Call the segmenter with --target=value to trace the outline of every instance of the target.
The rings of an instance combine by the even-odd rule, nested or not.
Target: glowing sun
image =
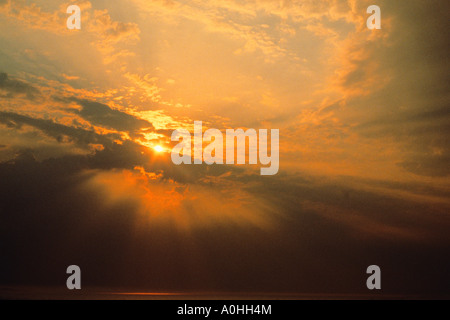
[[[153,148],[156,152],[160,152],[164,151],[163,147],[159,145],[155,146]]]

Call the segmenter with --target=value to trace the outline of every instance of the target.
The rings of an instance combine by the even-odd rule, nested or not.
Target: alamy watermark
[[[75,29],[80,30],[81,28],[81,10],[79,6],[75,5],[69,5],[66,11],[67,14],[71,14],[68,18],[66,23],[67,27],[70,31]]]
[[[68,278],[66,282],[66,285],[69,290],[73,290],[75,289],[80,290],[81,288],[81,270],[79,266],[75,265],[70,265],[72,266],[67,267],[66,274],[71,274]]]
[[[172,149],[171,158],[173,163],[177,165],[184,164],[199,164],[206,163],[207,165],[218,164],[247,164],[247,159],[249,164],[260,164],[264,166],[260,170],[261,175],[274,175],[278,173],[279,167],[279,129],[270,129],[270,154],[269,156],[268,129],[259,129],[259,133],[254,129],[248,129],[245,131],[242,129],[226,129],[225,144],[224,146],[224,137],[221,131],[217,129],[208,129],[203,133],[202,121],[194,121],[194,129],[193,142],[190,132],[186,129],[178,129],[173,132],[171,138],[172,141],[181,141]],[[210,142],[207,146],[203,148],[203,142]],[[224,160],[224,149],[226,156],[226,160]]]
[[[367,12],[368,14],[372,14],[367,20],[366,24],[368,29],[381,29],[381,10],[379,6],[375,5],[372,5],[367,8]]]
[[[367,274],[371,274],[368,278],[366,282],[366,285],[369,290],[375,290],[373,289],[381,290],[381,270],[379,266],[376,265],[372,265],[367,268]]]

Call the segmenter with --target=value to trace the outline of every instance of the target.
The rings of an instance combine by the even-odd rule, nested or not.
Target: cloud
[[[161,102],[161,94],[160,96],[161,89],[156,85],[157,79],[156,77],[152,77],[148,74],[142,78],[137,74],[125,73],[125,77],[135,85],[142,90],[143,94],[142,95],[147,98],[154,102]],[[143,98],[140,99],[143,100]]]
[[[80,8],[82,13],[82,29],[84,41],[91,41],[95,47],[104,57],[104,62],[108,64],[116,61],[121,58],[135,55],[132,51],[120,47],[123,43],[128,45],[132,42],[138,41],[140,30],[137,24],[117,21],[113,20],[107,10],[93,10],[92,5],[90,1],[80,1],[76,3]],[[23,25],[30,29],[40,30],[57,35],[62,35],[66,37],[74,36],[77,34],[70,30],[66,26],[66,22],[68,15],[66,11],[68,4],[63,4],[51,3],[49,8],[53,7],[53,11],[48,11],[44,9],[36,3],[29,4],[25,1],[21,0],[7,2],[0,12],[4,14],[9,18],[19,22]]]
[[[24,96],[28,99],[33,100],[36,96],[40,95],[40,91],[33,86],[27,83],[20,80],[10,79],[6,73],[0,73],[0,90],[7,93],[1,96],[3,98],[13,98],[17,96]]]
[[[330,97],[334,97],[334,93],[338,93],[338,98],[326,99],[309,111],[303,110],[298,119],[305,124],[297,125],[299,129],[307,123],[310,116],[309,131],[314,128],[313,132],[298,131],[299,134],[319,136],[315,143],[330,146],[326,134],[334,129],[336,137],[347,137],[332,140],[334,158],[340,152],[345,153],[347,165],[362,154],[368,159],[385,161],[384,166],[389,166],[388,162],[395,163],[398,168],[392,168],[390,175],[394,174],[401,179],[406,172],[421,176],[438,177],[445,177],[449,175],[445,165],[448,158],[448,136],[450,121],[448,110],[449,101],[447,88],[449,64],[446,58],[446,35],[435,31],[445,28],[446,17],[436,12],[446,10],[447,4],[435,0],[430,7],[419,1],[410,1],[406,11],[403,4],[384,1],[377,4],[382,8],[382,30],[370,31],[362,23],[346,37],[336,42],[341,44],[336,50],[335,58],[330,60],[336,71],[324,93]],[[365,2],[356,2],[354,10],[364,12]],[[363,164],[365,160],[351,164],[355,168]],[[322,149],[315,146],[303,149]],[[431,40],[428,34],[436,34]],[[369,146],[374,146],[373,150],[369,151]],[[420,25],[416,21],[424,21]],[[365,169],[368,174],[371,170]]]
[[[104,63],[109,64],[121,59],[136,55],[131,51],[127,49],[129,45],[140,40],[139,33],[140,35],[140,29],[136,23],[129,23],[114,21],[109,14],[107,10],[94,10],[92,18],[87,26],[88,30],[97,36],[97,39],[94,43],[95,47],[104,55]],[[125,49],[124,45],[128,45]]]
[[[59,142],[73,142],[81,146],[86,147],[90,144],[101,144],[105,146],[111,146],[114,139],[120,139],[120,135],[116,134],[102,135],[98,134],[93,131],[83,130],[85,129],[71,127],[56,123],[51,120],[39,119],[13,113],[0,111],[0,122],[10,128],[13,128],[18,131],[22,126],[27,125],[40,130],[50,137],[55,139]]]
[[[52,277],[59,272],[54,272],[70,260],[76,260],[86,272],[82,280],[85,284],[89,283],[130,286],[144,284],[152,287],[169,288],[180,288],[180,279],[202,278],[202,270],[197,268],[180,268],[187,263],[193,266],[198,264],[194,259],[203,253],[189,244],[191,240],[186,231],[162,227],[166,224],[164,215],[174,200],[173,186],[164,187],[161,182],[146,184],[150,192],[157,190],[155,199],[148,199],[150,208],[157,204],[158,199],[166,201],[160,215],[152,218],[147,211],[142,217],[135,198],[128,188],[128,174],[88,171],[80,174],[80,158],[50,159],[39,164],[32,157],[23,157],[12,163],[0,164],[0,177],[4,182],[0,187],[1,210],[0,217],[2,231],[0,235],[4,257],[9,261],[1,266],[0,282],[2,285],[23,282],[42,284],[55,284],[59,282],[59,277]],[[193,222],[202,218],[195,209],[199,204],[198,199],[184,199],[185,210],[179,212],[181,222],[184,214],[190,214]],[[110,202],[109,193],[102,194],[109,187],[106,182],[112,182],[116,186],[123,186],[127,192],[120,193]],[[22,266],[26,260],[35,266],[28,274]],[[12,247],[21,246],[21,255],[15,255]],[[53,257],[51,263],[44,263],[47,253]],[[108,254],[110,246],[115,246],[115,255]],[[27,233],[27,237],[18,237],[20,229]],[[100,272],[108,263],[110,267],[108,273]],[[183,287],[202,287],[194,284],[184,283]],[[20,186],[23,179],[29,180],[25,188]],[[147,267],[157,261],[149,274]],[[124,268],[133,268],[135,272],[127,273]],[[143,190],[134,188],[135,196]],[[27,197],[27,201],[18,201],[23,196]],[[216,205],[215,210],[225,210]],[[10,241],[8,246],[4,246],[6,240]],[[165,238],[164,233],[173,235]],[[224,234],[232,229],[226,228]],[[16,264],[15,270],[10,269]],[[41,251],[46,246],[47,251]],[[15,196],[10,197],[12,191]],[[115,276],[109,277],[112,272]]]
[[[239,42],[239,47],[234,51],[236,55],[261,53],[268,64],[285,59],[295,61],[299,58],[297,52],[288,48],[285,44],[286,40],[294,36],[298,30],[310,22],[325,19],[351,21],[350,6],[343,5],[334,1],[248,1],[244,2],[238,1],[202,1],[198,2],[194,1],[179,2],[173,1],[154,1],[150,3],[142,0],[134,0],[137,6],[146,13],[170,23],[177,24],[182,20],[187,20],[201,25],[203,31],[216,33]],[[322,26],[323,30],[327,29]]]
[[[136,167],[141,167],[147,172],[163,172],[166,179],[171,179],[183,183],[188,183],[198,181],[207,175],[213,176],[217,176],[229,171],[239,172],[243,170],[237,168],[221,166],[216,166],[210,167],[206,165],[196,166],[190,166],[181,168],[173,165],[167,157],[157,159],[153,159],[153,150],[146,147],[139,143],[123,138],[121,134],[115,133],[100,134],[93,130],[89,130],[84,128],[68,126],[51,121],[53,120],[40,119],[8,112],[4,112],[0,111],[0,124],[4,124],[8,128],[18,133],[25,130],[25,125],[43,132],[49,138],[53,139],[60,144],[73,144],[76,146],[89,151],[89,153],[81,156],[76,155],[76,159],[83,159],[84,169],[101,169],[105,170],[114,169],[127,169],[132,170]],[[34,152],[39,152],[40,145],[36,145],[36,150],[31,146],[26,149]],[[25,148],[17,146],[11,146],[21,152]],[[94,147],[98,145],[103,147],[99,149]],[[125,114],[118,114],[122,117]],[[101,108],[106,107],[101,104]]]
[[[420,156],[415,156],[406,161],[399,163],[400,166],[409,171],[416,174],[431,177],[446,177],[450,175],[450,170],[448,164],[450,160],[450,155],[447,149],[443,155],[442,151],[438,151],[434,154],[432,153]]]
[[[64,28],[66,19],[65,10],[58,10],[51,12],[44,11],[35,3],[28,5],[24,0],[16,0],[14,1],[6,1],[6,5],[3,5],[0,13],[6,14],[9,17],[21,22],[30,28],[45,30],[54,33],[66,32],[68,28]]]
[[[140,130],[145,129],[147,130],[154,129],[153,125],[149,122],[124,112],[110,108],[109,106],[93,101],[77,99],[77,98],[69,99],[75,102],[81,106],[82,110],[71,109],[70,111],[80,116],[84,119],[95,125],[101,126],[107,128],[130,133],[133,137],[140,136]]]
[[[94,32],[100,35],[105,42],[115,43],[126,40],[139,40],[140,29],[136,23],[127,23],[115,21],[111,18],[107,10],[95,10],[93,18],[90,27],[90,31]]]
[[[77,80],[81,78],[77,76],[71,76],[64,74],[61,75],[67,80]]]
[[[349,186],[349,181],[337,183],[305,176],[279,176],[264,185],[258,175],[224,176],[182,185],[167,180],[146,178],[138,173],[112,169],[129,165],[124,160],[130,157],[129,150],[116,146],[118,150],[101,155],[104,151],[88,157],[67,157],[37,162],[31,153],[23,153],[13,161],[0,164],[0,219],[2,231],[0,237],[4,261],[0,266],[0,284],[56,285],[65,281],[64,268],[76,262],[83,270],[83,282],[85,286],[129,287],[145,290],[265,292],[364,292],[364,269],[374,261],[387,271],[384,280],[390,284],[386,293],[421,293],[432,284],[434,295],[448,292],[447,273],[450,262],[442,252],[448,239],[448,223],[443,223],[436,229],[435,221],[444,210],[419,202],[413,203]],[[270,219],[269,229],[258,223],[257,218]],[[412,275],[425,272],[412,284],[408,280]],[[396,216],[384,208],[396,208]],[[435,266],[432,273],[426,271],[430,264]],[[113,155],[118,158],[106,165]],[[225,186],[228,179],[231,189]]]

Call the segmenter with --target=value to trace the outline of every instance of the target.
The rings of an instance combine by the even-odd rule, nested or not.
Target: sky
[[[450,239],[450,141],[448,29],[450,6],[447,1],[283,0],[213,0],[47,1],[0,0],[0,221],[0,286],[65,286],[67,265],[80,265],[83,285],[148,291],[366,294],[367,266],[381,266],[383,294],[449,295]],[[182,128],[193,130],[194,121],[202,121],[205,129],[280,129],[279,170],[275,176],[261,176],[256,165],[174,165],[170,159],[172,131]],[[81,8],[81,30],[68,30],[66,8],[73,3]],[[367,7],[376,3],[381,9],[381,29],[367,29]]]

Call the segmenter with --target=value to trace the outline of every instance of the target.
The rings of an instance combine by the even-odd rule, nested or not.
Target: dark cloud
[[[308,177],[279,175],[264,184],[264,178],[256,175],[229,178],[248,183],[246,189],[263,201],[277,206],[277,213],[273,215],[273,229],[265,230],[249,226],[217,222],[210,228],[199,228],[187,233],[171,225],[150,224],[144,228],[136,228],[136,222],[143,217],[138,203],[127,199],[105,206],[102,192],[84,188],[87,181],[95,175],[97,171],[84,171],[84,168],[127,167],[137,160],[122,160],[133,147],[117,145],[115,150],[103,151],[89,157],[73,156],[36,162],[31,152],[22,153],[15,161],[0,164],[0,247],[2,254],[0,269],[0,283],[4,285],[46,285],[65,286],[65,270],[68,265],[77,264],[81,266],[84,286],[104,286],[110,288],[131,287],[136,290],[271,292],[365,293],[366,266],[377,263],[383,270],[383,293],[407,293],[436,294],[448,293],[450,278],[447,274],[450,262],[442,253],[448,250],[447,224],[443,222],[438,229],[429,220],[437,211],[429,206],[420,206],[393,197],[361,191],[356,188],[333,183],[324,183]],[[438,235],[432,243],[388,236],[381,228],[365,235],[358,228],[362,225],[340,222],[355,219],[360,215],[396,227],[419,231],[425,229]],[[338,210],[324,214],[328,207],[345,209],[347,213]],[[308,203],[320,203],[325,206],[307,206]],[[106,159],[117,158],[106,165]],[[147,188],[155,187],[150,181]],[[195,214],[196,208],[194,204],[191,209]],[[335,214],[339,219],[330,219]]]
[[[96,125],[115,130],[128,132],[133,136],[140,136],[139,131],[142,129],[154,129],[153,125],[149,122],[124,112],[113,109],[106,105],[98,102],[73,98],[70,100],[75,102],[81,106],[82,110],[69,110],[93,124]]]
[[[355,52],[362,50],[368,54],[364,58],[355,62],[355,73],[346,75],[342,80],[350,91],[356,83],[368,81],[374,77],[380,77],[379,82],[386,81],[383,87],[365,96],[360,96],[349,99],[344,109],[336,111],[338,117],[343,116],[344,122],[360,124],[351,127],[364,137],[371,139],[376,143],[382,144],[385,139],[396,142],[403,155],[403,159],[398,165],[415,174],[431,176],[447,176],[449,172],[447,163],[450,155],[449,143],[450,129],[450,99],[448,88],[450,81],[450,63],[448,57],[448,16],[441,12],[448,12],[450,8],[449,2],[437,1],[426,2],[418,1],[409,1],[407,8],[400,2],[385,1],[378,4],[382,7],[384,17],[391,20],[391,29],[388,34],[389,44],[379,39],[355,46]],[[357,114],[359,118],[351,118],[352,114]],[[362,75],[363,70],[367,70],[366,75]]]
[[[398,165],[410,172],[420,175],[437,177],[440,176],[449,176],[450,170],[448,165],[450,157],[450,114],[448,108],[434,108],[430,111],[426,110],[413,112],[398,112],[385,119],[380,119],[361,124],[355,128],[363,135],[371,139],[376,139],[393,136],[399,141],[406,145],[405,160],[398,163]]]
[[[446,154],[440,155],[434,155],[432,154],[420,157],[414,158],[408,161],[404,161],[398,164],[405,169],[416,174],[426,176],[433,177],[437,177],[446,176],[450,175],[450,165],[449,167],[450,159],[450,153],[446,149]]]
[[[37,161],[31,149],[22,151],[15,159],[0,164],[0,248],[3,258],[0,267],[0,284],[5,285],[49,285],[64,286],[67,266],[73,264],[82,266],[84,286],[127,287],[144,290],[270,292],[365,293],[366,266],[377,263],[383,269],[384,293],[448,294],[450,279],[447,274],[450,262],[442,252],[448,252],[448,229],[450,222],[445,216],[449,209],[446,202],[429,203],[410,200],[430,195],[445,199],[449,196],[445,191],[426,188],[420,185],[344,179],[337,183],[300,175],[281,174],[269,178],[248,174],[242,167],[194,165],[174,166],[167,155],[155,157],[149,149],[131,141],[112,142],[116,137],[61,125],[49,120],[38,119],[2,111],[0,118],[2,123],[16,130],[29,125],[64,144],[64,136],[81,145],[101,143],[105,148],[90,155],[68,156]],[[182,184],[203,186],[220,196],[227,197],[220,185],[230,183],[254,196],[257,201],[277,210],[270,213],[272,228],[268,230],[234,223],[213,222],[211,227],[198,228],[193,232],[185,232],[172,225],[151,224],[144,229],[135,227],[143,216],[141,205],[129,196],[108,205],[103,192],[86,188],[86,183],[98,173],[125,169],[131,170],[139,165],[149,172],[162,172],[164,181],[174,180]],[[194,202],[184,204],[195,218],[205,213]],[[361,184],[385,190],[379,193],[362,189]],[[158,185],[159,180],[146,185],[150,190]],[[409,191],[413,198],[398,196]],[[226,178],[221,175],[229,171],[234,173]],[[258,204],[250,202],[250,208]]]
[[[153,153],[150,149],[130,140],[122,140],[121,136],[117,134],[99,134],[94,131],[62,125],[46,119],[38,119],[18,114],[0,111],[0,124],[3,124],[12,129],[19,130],[25,125],[30,126],[43,132],[44,134],[62,144],[67,143],[73,143],[82,148],[89,149],[89,145],[98,144],[105,148],[101,151],[97,151],[93,156],[82,157],[85,169],[91,169],[95,168],[100,169],[132,169],[136,166],[140,166],[150,172],[154,172],[160,170],[164,171],[164,176],[168,179],[173,179],[182,183],[195,182],[207,175],[214,176],[218,176],[230,171],[237,173],[244,171],[240,168],[220,165],[208,166],[204,164],[192,166],[188,165],[176,166],[171,165],[168,158],[151,159]],[[121,141],[117,144],[115,141]]]
[[[340,109],[340,105],[341,101],[338,101],[326,106],[327,107],[322,108],[319,112],[319,114],[326,114]]]
[[[101,135],[94,132],[80,128],[71,127],[56,123],[51,120],[39,119],[34,118],[9,112],[4,112],[0,111],[0,122],[10,128],[20,129],[24,124],[40,130],[44,133],[60,142],[73,142],[82,147],[86,147],[90,144],[101,144],[105,146],[111,146],[114,139],[120,139],[120,136],[115,134]]]
[[[83,286],[128,287],[145,290],[210,291],[357,293],[365,292],[365,267],[375,263],[382,267],[385,292],[448,294],[450,280],[447,274],[450,263],[442,253],[448,250],[448,221],[440,219],[447,210],[446,206],[412,202],[395,196],[396,189],[426,195],[420,187],[408,185],[378,185],[386,190],[392,190],[394,196],[362,190],[349,181],[338,183],[324,182],[306,176],[281,174],[269,178],[248,174],[243,167],[194,165],[176,166],[171,163],[168,154],[156,156],[147,148],[132,141],[114,142],[116,136],[106,135],[12,113],[0,112],[0,122],[16,130],[26,125],[40,130],[50,137],[64,143],[66,138],[82,146],[97,142],[105,148],[88,155],[68,156],[37,161],[31,149],[22,151],[15,159],[0,164],[0,249],[2,253],[0,268],[0,284],[5,285],[49,285],[64,286],[66,266],[77,263],[83,269]],[[174,181],[187,186],[202,185],[221,197],[227,197],[221,186],[231,184],[254,196],[255,202],[241,205],[256,207],[260,201],[267,208],[277,208],[270,215],[272,229],[266,230],[249,225],[214,221],[210,227],[197,228],[192,232],[182,231],[173,224],[151,224],[143,228],[136,228],[136,224],[143,216],[141,204],[125,194],[122,200],[109,204],[103,191],[85,187],[88,181],[101,171],[133,170],[137,165],[149,172],[164,173],[161,180],[147,182],[150,190],[163,181]],[[184,207],[194,218],[205,214],[195,203],[186,201]],[[449,197],[441,191],[426,189],[432,196]]]
[[[11,98],[22,95],[26,96],[28,99],[32,100],[41,93],[40,91],[33,86],[20,80],[10,79],[6,73],[0,73],[0,90],[6,91],[6,95],[2,95],[1,97],[6,98]]]

